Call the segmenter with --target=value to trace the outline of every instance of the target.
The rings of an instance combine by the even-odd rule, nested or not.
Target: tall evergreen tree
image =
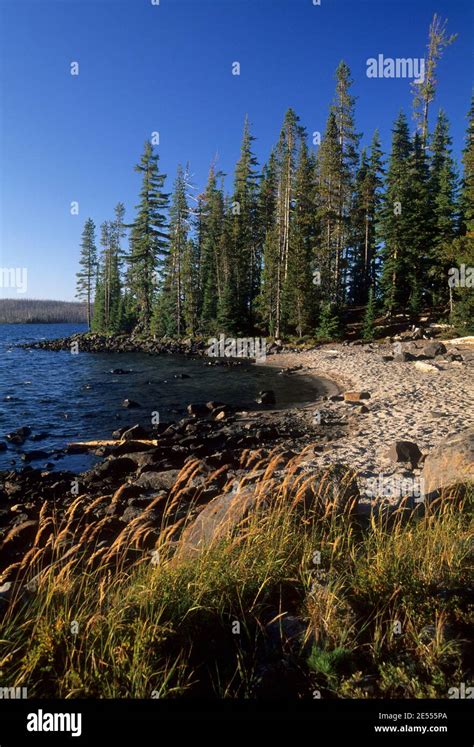
[[[228,288],[228,282],[225,293],[227,306],[234,299],[235,309],[228,308],[228,312],[240,326],[252,327],[254,319],[254,303],[259,290],[261,258],[260,253],[260,234],[258,220],[258,180],[257,161],[252,151],[252,143],[255,139],[250,133],[248,118],[246,116],[239,160],[236,165],[233,196],[229,211],[232,218],[232,228],[229,238],[232,244],[233,264],[232,272],[235,289]],[[228,271],[225,277],[229,277]]]
[[[283,305],[285,329],[294,330],[300,337],[310,330],[314,322],[315,308],[315,301],[312,271],[312,259],[315,237],[314,192],[314,165],[309,155],[306,143],[302,141],[300,147],[294,182],[294,193],[293,228],[292,232],[287,277],[284,287],[284,301]]]
[[[190,214],[187,200],[185,176],[183,168],[179,165],[175,182],[170,211],[169,236],[169,250],[163,264],[163,270],[160,288],[152,325],[154,331],[158,330],[163,334],[181,336],[184,330],[184,321],[183,314],[185,282],[184,277],[184,266],[185,254],[188,243],[188,235],[190,228]]]
[[[207,184],[203,199],[202,213],[200,218],[201,224],[200,242],[201,246],[201,262],[200,266],[201,274],[202,304],[200,317],[201,327],[205,333],[215,331],[217,316],[218,303],[222,292],[222,265],[220,253],[224,218],[224,202],[223,191],[218,185],[217,178],[222,175],[216,173],[214,165],[211,165]]]
[[[383,168],[378,130],[376,130],[372,140],[370,158],[363,149],[361,156],[361,161],[356,177],[351,229],[352,233],[351,281],[350,296],[351,301],[356,304],[363,304],[367,303],[370,288],[375,288],[376,274],[376,261],[378,250],[376,229],[382,199],[381,195]]]
[[[150,142],[146,140],[142,158],[135,168],[141,175],[142,183],[136,218],[131,227],[130,242],[130,253],[128,259],[130,266],[129,274],[131,290],[137,309],[138,330],[145,333],[149,331],[155,293],[157,272],[161,271],[164,257],[167,253],[167,240],[165,212],[168,206],[168,196],[163,190],[166,175],[159,173],[158,155],[153,153],[153,148]]]
[[[348,256],[353,188],[359,159],[358,150],[360,136],[355,130],[355,99],[351,93],[352,81],[349,68],[345,62],[341,60],[336,71],[336,92],[334,102],[331,109],[334,115],[339,139],[337,178],[338,182],[337,192],[338,198],[337,211],[335,264],[334,269],[336,298],[338,302],[344,302],[346,293],[348,269]]]
[[[91,320],[92,316],[91,309],[94,292],[94,286],[96,281],[97,263],[97,252],[95,234],[95,225],[93,219],[89,218],[85,222],[82,236],[80,258],[79,263],[80,269],[76,276],[77,280],[76,285],[76,297],[86,303],[87,315],[87,324],[89,331],[91,328]]]
[[[412,84],[414,114],[420,134],[422,147],[426,148],[428,141],[428,121],[429,107],[435,97],[437,81],[436,76],[436,68],[445,48],[449,46],[456,39],[457,33],[448,37],[446,29],[447,21],[441,19],[435,12],[429,28],[429,35],[427,47],[428,53],[425,66],[424,77],[423,81]]]
[[[447,273],[449,268],[446,262],[446,249],[453,241],[458,230],[457,185],[458,180],[451,154],[451,139],[449,133],[449,126],[445,113],[440,110],[431,142],[431,150],[429,188],[432,228],[429,256],[429,266],[426,280],[429,294],[432,304],[446,303],[448,299],[448,286],[446,282]]]
[[[383,264],[381,283],[385,308],[392,313],[397,306],[407,304],[410,293],[404,279],[410,270],[410,261],[408,239],[410,217],[409,202],[411,194],[410,183],[410,158],[412,150],[407,121],[402,111],[394,123],[391,153],[387,169],[386,186],[381,213],[381,234],[384,243],[381,253]]]

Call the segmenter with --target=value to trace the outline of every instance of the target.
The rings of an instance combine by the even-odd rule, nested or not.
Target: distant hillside
[[[0,323],[85,323],[86,319],[86,308],[83,303],[48,300],[22,299],[0,299]]]

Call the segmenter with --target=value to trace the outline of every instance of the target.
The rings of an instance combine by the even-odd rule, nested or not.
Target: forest
[[[474,264],[474,98],[466,106],[468,122],[461,165],[453,159],[449,120],[443,109],[438,111],[431,131],[428,117],[436,92],[436,68],[444,49],[456,39],[446,34],[446,23],[435,16],[431,25],[424,81],[413,85],[412,113],[416,124],[412,128],[408,114],[401,111],[393,124],[390,153],[382,153],[378,130],[374,130],[369,148],[360,148],[350,68],[343,60],[337,67],[335,93],[320,144],[315,132],[311,141],[297,114],[289,107],[284,117],[279,137],[265,164],[257,164],[249,118],[245,118],[241,148],[230,194],[224,191],[224,176],[212,162],[205,191],[197,195],[191,179],[189,165],[179,166],[170,195],[152,143],[147,141],[136,169],[141,175],[141,187],[134,220],[126,225],[124,204],[117,204],[113,218],[101,224],[99,238],[92,217],[84,223],[76,294],[87,305],[89,327],[101,333],[131,332],[162,337],[259,333],[277,338],[308,335],[332,340],[342,335],[352,309],[364,309],[365,328],[369,339],[376,314],[391,317],[402,310],[416,321],[421,311],[430,310],[462,332],[472,331],[474,302],[471,283],[448,282],[455,268]]]
[[[29,299],[0,299],[0,324],[19,323],[71,323],[84,324],[86,321],[86,306],[82,303],[49,300]]]

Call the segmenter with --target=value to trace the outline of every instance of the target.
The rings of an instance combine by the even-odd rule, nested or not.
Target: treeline
[[[141,190],[134,221],[126,225],[124,204],[117,204],[114,217],[100,227],[100,252],[96,247],[95,224],[87,219],[82,238],[78,293],[89,309],[89,323],[96,332],[132,331],[160,336],[261,333],[273,336],[314,334],[329,338],[339,335],[348,308],[366,306],[365,336],[369,337],[376,309],[391,314],[408,309],[414,318],[426,307],[445,309],[459,328],[468,331],[473,315],[473,289],[447,283],[449,268],[474,264],[474,98],[470,110],[461,178],[452,155],[448,118],[440,110],[432,133],[428,127],[428,111],[436,90],[435,69],[443,48],[454,39],[446,37],[445,26],[435,16],[430,31],[429,55],[424,83],[415,87],[414,108],[419,124],[413,136],[406,116],[402,111],[394,122],[391,149],[387,159],[382,152],[377,130],[368,149],[362,148],[355,123],[355,104],[349,67],[342,61],[336,70],[336,88],[323,137],[317,148],[309,147],[307,133],[292,108],[286,112],[280,134],[267,162],[260,167],[255,156],[249,122],[245,120],[240,156],[236,165],[232,191],[225,193],[224,176],[212,163],[205,191],[196,195],[188,167],[179,166],[171,195],[165,191],[165,175],[159,171],[158,156],[148,141],[136,170],[141,174]]]
[[[23,299],[0,299],[0,324],[19,323],[70,323],[85,324],[87,316],[86,306],[82,303],[47,300]]]

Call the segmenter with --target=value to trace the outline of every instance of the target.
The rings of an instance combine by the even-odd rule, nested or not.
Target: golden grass
[[[4,613],[0,638],[0,685],[26,686],[31,697],[174,697],[198,695],[234,697],[285,694],[289,697],[310,697],[315,688],[333,697],[447,697],[448,688],[468,679],[468,640],[471,541],[470,495],[461,502],[445,498],[439,505],[407,520],[403,510],[391,518],[390,526],[382,513],[364,529],[353,517],[322,506],[331,481],[301,472],[302,454],[288,461],[278,452],[266,458],[244,451],[241,462],[249,470],[237,488],[229,481],[222,492],[233,489],[237,496],[252,485],[256,498],[252,510],[190,557],[181,552],[185,527],[195,518],[200,490],[191,504],[183,495],[203,466],[195,459],[184,466],[167,498],[157,498],[110,541],[102,539],[110,517],[91,520],[93,510],[119,502],[122,492],[88,503],[84,495],[73,499],[60,523],[52,506],[42,506],[33,547],[1,576],[13,582],[13,595]],[[288,613],[303,621],[305,632],[289,649],[268,648],[268,625],[277,619],[283,625]],[[161,510],[161,526],[149,519],[154,508]],[[220,468],[209,476],[209,483],[222,475]]]

